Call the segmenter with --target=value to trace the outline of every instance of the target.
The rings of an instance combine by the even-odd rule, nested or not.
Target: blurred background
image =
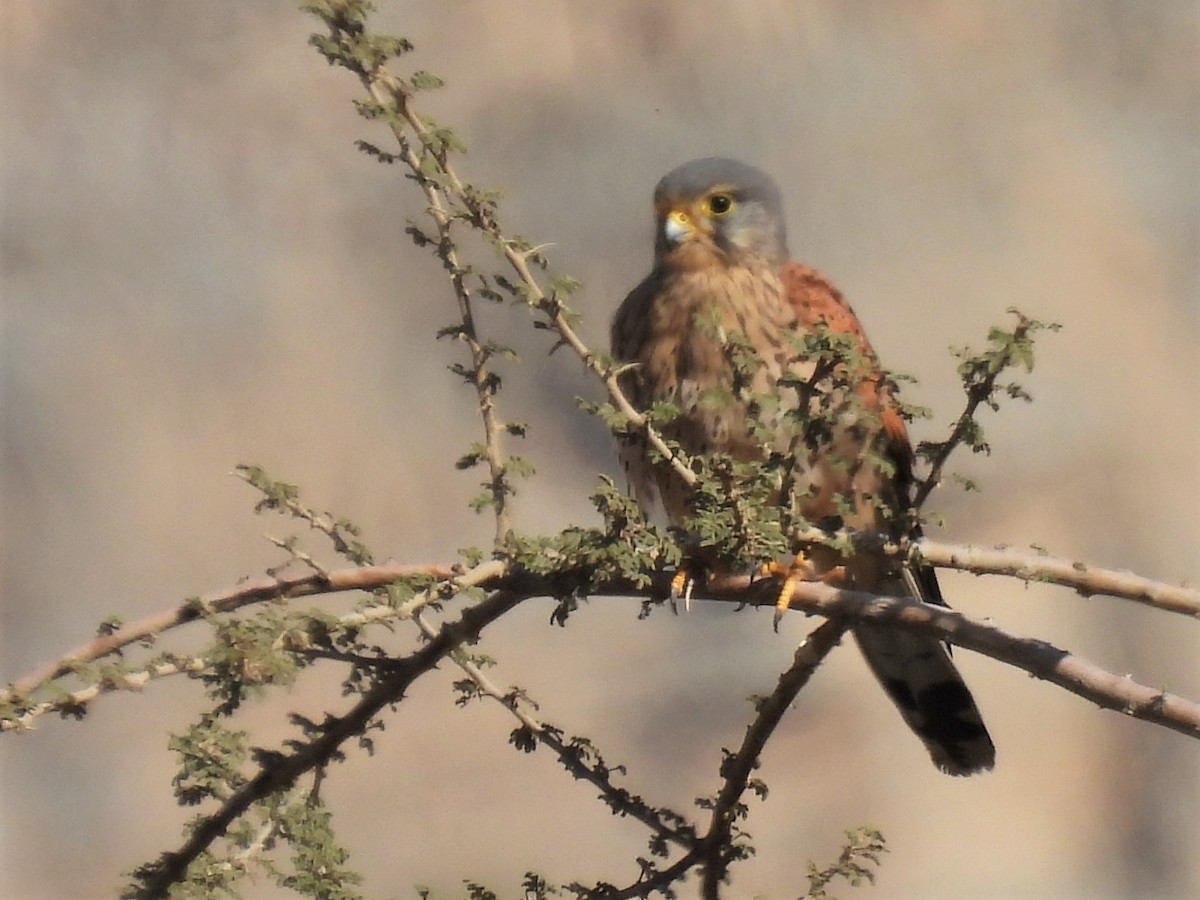
[[[773,172],[786,195],[793,255],[826,271],[851,299],[887,365],[920,378],[906,395],[935,409],[916,437],[938,438],[961,406],[949,345],[976,345],[1011,305],[1065,327],[1042,341],[1028,386],[1036,400],[987,419],[992,456],[957,460],[983,491],[937,495],[947,540],[1028,545],[1173,582],[1200,581],[1200,277],[1200,17],[1192,0],[1011,2],[853,0],[568,4],[383,2],[377,24],[418,44],[399,67],[431,69],[449,82],[424,108],[466,138],[465,176],[505,190],[504,218],[585,285],[575,301],[587,340],[603,347],[611,311],[650,266],[652,186],[671,167],[696,155],[735,155]],[[109,613],[132,619],[261,571],[281,558],[261,537],[299,529],[253,516],[254,492],[227,473],[243,461],[300,484],[311,504],[357,521],[378,557],[439,562],[489,538],[490,523],[467,510],[479,477],[451,464],[479,434],[471,395],[446,368],[460,350],[433,335],[456,314],[438,265],[402,233],[422,207],[412,185],[352,148],[360,136],[387,146],[385,130],[354,115],[358,84],[305,45],[315,24],[284,0],[160,4],[133,0],[2,0],[0,33],[0,683],[86,639]],[[891,840],[873,898],[1178,898],[1200,896],[1200,746],[1180,735],[1126,719],[980,656],[956,654],[1000,748],[995,772],[964,781],[938,774],[849,645],[833,655],[798,701],[762,760],[770,797],[750,803],[757,858],[736,868],[731,898],[802,893],[805,861],[834,858],[845,827],[873,824]],[[608,812],[543,753],[526,756],[505,745],[513,723],[495,708],[453,708],[449,667],[420,683],[367,754],[353,749],[324,790],[371,896],[413,897],[417,882],[454,897],[469,877],[513,897],[527,868],[558,881],[633,880],[645,833]],[[769,615],[713,604],[637,622],[635,601],[594,598],[562,630],[548,625],[550,601],[531,601],[491,629],[479,649],[500,659],[495,681],[523,684],[562,729],[591,736],[650,802],[683,808],[715,789],[721,746],[736,747],[751,711],[744,698],[769,691],[810,623],[794,613],[774,635]],[[84,724],[44,719],[34,733],[0,739],[0,862],[6,898],[112,897],[124,871],[176,845],[188,811],[173,804],[168,732],[185,727],[204,702],[199,684],[181,679],[98,701]],[[597,472],[617,470],[606,432],[575,408],[575,395],[597,396],[575,360],[529,328],[525,310],[494,307],[483,321],[524,355],[504,372],[503,415],[532,423],[521,451],[540,469],[517,498],[518,527],[533,533],[596,520],[588,500]],[[1195,699],[1200,693],[1200,626],[1161,612],[1011,581],[945,575],[945,592],[954,606]],[[239,721],[268,747],[291,734],[285,713],[345,710],[334,673],[312,672]],[[204,630],[192,627],[173,641],[195,648]],[[247,896],[279,896],[261,882]]]

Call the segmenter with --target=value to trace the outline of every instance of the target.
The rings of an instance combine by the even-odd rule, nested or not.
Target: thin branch
[[[78,713],[92,701],[101,695],[117,691],[141,692],[151,681],[184,673],[196,674],[204,671],[212,664],[205,657],[189,657],[184,659],[154,662],[138,670],[107,676],[103,680],[84,685],[57,698],[32,704],[18,715],[0,719],[0,731],[27,731],[33,727],[34,720],[44,715],[56,712],[67,714]]]
[[[641,433],[649,444],[672,468],[685,484],[692,486],[698,482],[698,475],[666,442],[645,416],[633,406],[619,386],[617,372],[601,363],[569,323],[561,304],[548,298],[529,267],[528,254],[516,250],[510,241],[506,241],[498,234],[503,249],[503,254],[527,288],[531,305],[543,312],[562,343],[573,350],[587,369],[601,380],[611,400],[628,424]]]
[[[507,501],[511,490],[501,446],[502,426],[495,412],[495,395],[498,383],[487,366],[492,353],[480,343],[473,310],[474,297],[464,278],[469,269],[461,264],[451,233],[453,217],[443,200],[442,191],[426,174],[420,157],[413,148],[399,123],[391,121],[389,126],[400,147],[399,157],[410,170],[425,195],[427,211],[437,230],[436,251],[446,268],[458,303],[462,326],[459,336],[468,346],[472,362],[467,374],[476,392],[485,435],[484,454],[489,470],[489,490],[495,518],[494,547],[502,550],[511,527]],[[436,152],[425,125],[408,107],[409,91],[384,67],[379,65],[375,70],[360,73],[360,79],[373,100],[384,108],[395,102],[399,112],[418,135],[424,147],[443,170],[447,169],[444,154]]]
[[[216,812],[201,820],[178,851],[166,854],[144,875],[137,898],[162,898],[167,896],[171,887],[185,876],[188,866],[215,841],[221,837],[232,823],[256,802],[289,788],[299,777],[331,760],[346,740],[361,733],[383,708],[400,700],[414,680],[434,667],[462,643],[475,640],[483,628],[519,604],[525,598],[507,591],[497,591],[481,602],[466,609],[458,620],[443,626],[436,638],[406,658],[403,665],[371,687],[345,716],[327,719],[322,725],[320,735],[289,753],[274,757],[262,765],[258,774],[227,799]]]
[[[757,704],[757,716],[749,726],[739,751],[726,759],[722,766],[723,787],[713,805],[710,827],[703,837],[691,843],[688,851],[668,867],[649,873],[644,872],[637,882],[622,890],[602,893],[605,898],[626,898],[645,897],[656,891],[664,891],[684,877],[695,867],[702,866],[702,896],[707,900],[719,899],[719,886],[729,865],[733,825],[739,816],[738,809],[765,744],[800,691],[844,633],[850,623],[831,619],[815,629],[796,650],[792,666],[781,675],[775,691]]]
[[[470,679],[480,694],[496,702],[508,711],[543,744],[554,752],[563,766],[574,778],[588,782],[600,790],[602,799],[615,813],[628,816],[640,822],[658,836],[684,846],[691,846],[695,839],[695,829],[690,826],[676,826],[665,821],[661,810],[646,803],[639,797],[613,784],[609,776],[612,767],[605,766],[601,769],[587,764],[579,751],[564,740],[559,729],[550,727],[528,712],[517,698],[502,690],[470,659],[455,653],[451,658]],[[412,617],[423,633],[432,640],[439,631],[418,614]]]
[[[812,631],[796,650],[791,667],[781,674],[776,690],[758,704],[757,715],[748,728],[742,744],[737,753],[727,759],[720,770],[725,782],[713,806],[711,824],[700,845],[704,848],[703,863],[702,896],[707,900],[719,900],[719,886],[726,874],[730,861],[729,852],[732,848],[732,833],[743,795],[757,766],[762,750],[794,700],[827,655],[838,643],[849,626],[849,622],[842,619],[830,619]]]
[[[999,378],[1014,361],[1014,347],[1020,347],[1030,340],[1030,335],[1037,330],[1046,327],[1057,330],[1058,325],[1046,325],[1027,318],[1014,309],[1010,309],[1019,319],[1011,335],[998,335],[1008,337],[1008,341],[978,357],[967,360],[960,369],[967,398],[966,406],[956,421],[947,440],[935,445],[936,449],[929,457],[931,469],[918,486],[911,504],[912,510],[920,510],[931,493],[940,483],[944,466],[954,451],[968,440],[973,428],[977,427],[975,414],[981,404],[989,404],[996,408],[994,396]],[[1027,368],[1032,365],[1030,356],[1025,363]],[[981,449],[981,445],[973,443],[975,450]]]
[[[79,667],[116,652],[130,645],[151,639],[163,632],[211,614],[229,612],[254,603],[285,600],[314,595],[359,590],[367,591],[381,588],[401,579],[427,577],[466,586],[479,585],[506,572],[504,564],[497,561],[488,561],[466,572],[453,565],[409,565],[395,564],[346,568],[332,571],[323,576],[314,574],[284,578],[259,578],[201,597],[188,599],[171,608],[130,623],[78,646],[55,660],[42,665],[13,682],[8,690],[0,693],[0,703],[9,702],[16,695],[29,693],[50,680],[67,675]]]
[[[502,550],[511,527],[507,503],[511,489],[508,470],[501,448],[501,436],[504,428],[495,413],[495,394],[500,383],[487,366],[494,352],[480,340],[474,314],[474,294],[465,281],[471,269],[462,264],[452,236],[452,227],[456,216],[448,207],[443,189],[427,169],[424,158],[415,151],[403,129],[406,122],[416,132],[428,161],[444,171],[446,167],[446,147],[433,140],[423,121],[407,107],[412,91],[381,62],[368,65],[353,56],[358,34],[345,31],[345,22],[338,17],[317,12],[329,28],[330,36],[347,54],[338,61],[357,75],[377,108],[389,112],[383,117],[396,140],[401,153],[389,157],[404,163],[425,195],[427,213],[434,222],[436,237],[421,236],[421,241],[434,244],[436,254],[448,272],[458,305],[461,324],[454,332],[468,347],[472,365],[459,371],[475,388],[485,435],[483,458],[487,462],[490,476],[487,484],[495,518],[494,548]]]
[[[311,528],[327,536],[338,554],[359,565],[368,565],[374,562],[366,548],[357,539],[357,530],[352,524],[342,521],[336,521],[328,513],[322,514],[298,501],[295,486],[275,481],[269,478],[260,467],[248,465],[238,465],[231,474],[260,491],[264,495],[256,507],[256,512],[269,508],[288,513],[294,518],[307,522]],[[292,561],[304,562],[320,574],[324,568],[305,553],[294,546],[294,540],[280,540],[267,535],[267,539],[292,555]]]
[[[450,217],[442,201],[443,190],[474,215],[473,227],[493,242],[525,288],[525,297],[530,307],[542,312],[562,344],[572,349],[587,369],[602,381],[613,404],[631,426],[643,434],[650,445],[671,465],[687,485],[696,484],[697,474],[668,445],[646,417],[631,404],[619,387],[616,371],[600,362],[569,323],[564,305],[558,299],[547,294],[530,267],[529,259],[537,253],[536,249],[521,249],[518,242],[506,236],[493,215],[483,215],[478,201],[458,175],[454,166],[438,149],[427,125],[413,109],[411,90],[384,65],[360,74],[360,78],[375,101],[385,106],[390,98],[396,101],[396,111],[436,162],[445,183],[440,189],[425,173],[405,134],[397,123],[391,123],[390,127],[401,149],[399,156],[421,185],[440,236],[448,235]],[[460,273],[453,284],[461,299],[466,290],[456,258],[448,255],[445,259],[452,273]],[[496,475],[495,461],[489,455],[489,464]]]
[[[1046,582],[1072,588],[1082,596],[1105,595],[1127,599],[1162,610],[1200,619],[1200,591],[1148,579],[1127,571],[1104,568],[1039,552],[1023,552],[1005,548],[983,548],[923,540],[911,544],[910,552],[914,562],[923,561],[938,567],[957,569],[981,575],[988,574],[1014,577],[1029,582]]]
[[[289,582],[293,590],[274,598],[265,598],[255,591],[243,598],[234,597],[214,606],[213,611],[225,612],[266,599],[277,601],[309,593],[330,593],[345,590],[366,590],[385,587],[398,579],[389,575],[402,571],[400,578],[417,576],[440,578],[438,583],[397,606],[383,603],[362,607],[321,624],[327,634],[361,629],[366,625],[415,617],[417,612],[446,592],[476,585],[481,581],[493,581],[506,569],[500,561],[489,561],[455,580],[450,574],[451,566],[389,566],[356,568],[313,576],[323,590],[295,592],[295,582]],[[202,674],[212,663],[201,655],[184,659],[156,660],[137,670],[104,675],[102,679],[72,690],[63,696],[27,706],[17,715],[0,718],[0,732],[30,730],[37,718],[53,712],[76,714],[99,696],[116,691],[140,692],[150,681],[180,674]],[[309,658],[329,659],[386,669],[399,664],[391,657],[371,658],[325,649],[306,648],[299,651]],[[95,659],[77,647],[70,671]],[[377,584],[357,584],[353,574],[371,568],[370,576],[378,580]],[[129,643],[145,640],[139,623],[130,626]],[[105,649],[103,638],[92,642],[92,649],[98,652]],[[0,702],[13,700],[12,692],[0,694]],[[118,652],[122,647],[107,649],[102,655]],[[160,615],[141,622],[162,620]],[[26,681],[33,677],[32,673],[21,680]]]

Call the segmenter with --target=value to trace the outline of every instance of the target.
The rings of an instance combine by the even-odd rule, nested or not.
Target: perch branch
[[[1191,702],[1156,692],[1039,641],[1013,636],[944,608],[904,600],[843,591],[836,594],[858,600],[837,600],[820,585],[800,584],[796,596],[796,606],[822,615],[879,615],[884,603],[894,610],[915,607],[933,616],[890,613],[908,627],[924,628],[946,640],[1030,671],[1111,709],[1141,709],[1140,717],[1197,736],[1193,730],[1200,716]],[[250,604],[352,590],[374,590],[400,579],[425,576],[467,587],[508,588],[529,596],[551,593],[549,583],[527,573],[514,574],[500,561],[492,560],[461,574],[449,565],[390,565],[346,568],[319,575],[257,579],[173,607],[96,638],[18,679],[0,697],[0,702],[11,701],[104,656],[201,617],[202,612],[228,612]],[[1059,558],[922,541],[912,546],[926,561],[982,574],[997,574],[1029,580],[1053,581],[1085,593],[1104,593],[1196,617],[1200,604],[1197,592],[1119,571],[1079,565]],[[696,598],[765,606],[772,602],[769,579],[752,584],[749,575],[724,578],[695,593]],[[383,605],[349,614],[346,625],[393,617],[411,616],[435,595],[436,589],[420,593],[399,609]],[[650,589],[638,589],[626,582],[601,585],[598,593],[627,596],[661,596],[669,587],[670,573],[663,573]],[[19,728],[20,717],[0,722],[1,730]],[[1045,675],[1060,658],[1061,680]],[[1171,701],[1156,712],[1152,700],[1161,695]],[[1090,695],[1098,690],[1107,700]]]

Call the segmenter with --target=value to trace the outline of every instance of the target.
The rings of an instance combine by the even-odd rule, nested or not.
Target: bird
[[[729,158],[709,157],[689,161],[666,174],[654,189],[655,238],[652,270],[619,305],[611,324],[611,352],[619,385],[633,407],[643,413],[667,403],[676,416],[655,427],[687,457],[722,455],[733,460],[764,463],[782,453],[791,453],[797,484],[766,502],[792,505],[800,520],[831,531],[840,528],[899,537],[920,534],[909,505],[914,485],[914,455],[895,392],[857,316],[838,289],[814,268],[790,260],[782,195],[773,179],[757,167]],[[881,624],[859,621],[850,627],[869,667],[941,772],[969,776],[993,768],[996,749],[970,692],[942,641]],[[815,545],[798,557],[795,566],[810,566],[811,577],[838,578],[854,589],[945,605],[934,570],[863,553],[843,554]],[[647,515],[659,508],[671,524],[684,528],[696,505],[695,486],[649,446],[645,432],[629,431],[617,448],[633,497]],[[829,377],[828,356],[804,353],[816,337],[835,337],[823,345],[843,354],[840,383]],[[753,351],[758,361],[748,371],[734,363],[730,347],[733,334]],[[775,398],[775,414],[753,421],[760,397]],[[802,426],[785,426],[789,407]],[[795,385],[810,384],[805,405]],[[814,378],[825,378],[822,391],[813,387]]]

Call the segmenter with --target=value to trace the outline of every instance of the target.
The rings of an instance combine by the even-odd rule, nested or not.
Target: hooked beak
[[[669,246],[676,246],[695,234],[697,226],[688,214],[681,210],[672,210],[664,220],[662,228],[664,239]]]

